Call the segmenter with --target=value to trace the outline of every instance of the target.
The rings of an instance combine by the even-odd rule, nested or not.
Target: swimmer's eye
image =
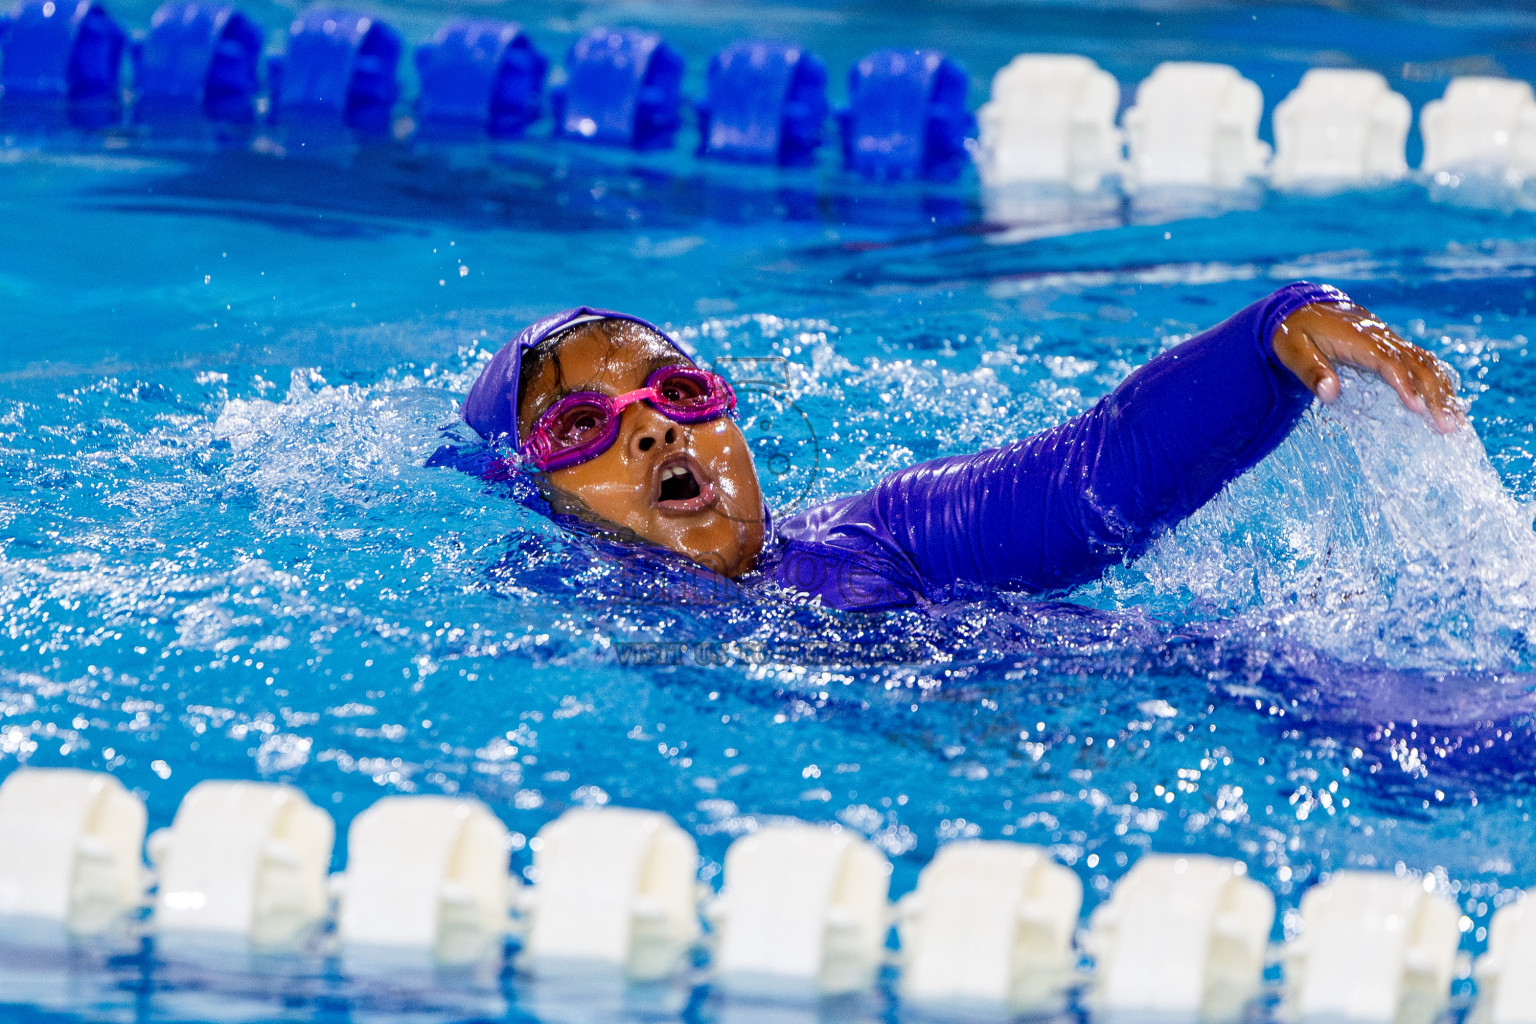
[[[563,445],[578,444],[594,439],[602,433],[608,419],[606,411],[594,404],[579,403],[562,410],[548,428],[551,439]]]
[[[672,404],[687,406],[697,404],[707,400],[711,397],[710,390],[707,383],[691,374],[678,373],[667,378],[660,383],[658,390],[661,397]]]

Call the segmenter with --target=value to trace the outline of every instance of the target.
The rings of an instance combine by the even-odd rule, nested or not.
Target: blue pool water
[[[974,836],[1042,843],[1083,876],[1090,910],[1145,849],[1241,857],[1280,898],[1282,937],[1307,886],[1345,865],[1425,872],[1464,909],[1464,950],[1481,951],[1492,909],[1535,882],[1529,801],[1536,742],[1536,470],[1530,457],[1536,413],[1536,239],[1522,194],[1405,186],[1333,196],[990,197],[973,188],[861,187],[827,169],[788,176],[701,166],[683,154],[633,158],[531,140],[496,152],[383,149],[307,159],[180,149],[122,136],[8,140],[0,158],[0,777],[21,764],[108,770],[144,796],[156,828],[202,778],[261,778],[297,784],[339,822],[338,869],[350,818],[385,793],[467,793],[488,802],[516,834],[515,866],[527,866],[526,838],[570,806],[610,803],[667,811],[698,838],[712,878],[728,843],[767,815],[841,821],[893,858],[898,895],[945,840]],[[933,609],[841,614],[764,592],[665,591],[526,511],[508,488],[428,465],[480,365],[509,334],[541,312],[586,301],[654,318],[739,380],[770,500],[783,509],[849,493],[912,461],[1003,443],[1083,410],[1141,361],[1290,279],[1337,283],[1458,370],[1476,432],[1436,438],[1381,389],[1353,380],[1338,408],[1314,412],[1278,453],[1140,560],[1057,602],[1008,593]],[[1536,76],[1517,6],[1476,16],[1433,4],[1362,13],[1310,9],[918,4],[589,5],[547,2],[473,8],[520,18],[552,55],[592,23],[661,27],[699,70],[712,50],[741,35],[802,38],[839,69],[875,45],[942,45],[984,83],[1016,51],[1063,48],[1089,54],[1131,86],[1159,60],[1194,55],[1236,63],[1276,101],[1311,64],[1357,62],[1383,71],[1418,105],[1468,70]],[[99,1013],[117,1019],[303,1015],[303,1000],[171,1007],[142,992]],[[447,15],[438,4],[383,6],[414,42]],[[152,3],[115,6],[125,23],[145,25]],[[253,5],[270,30],[291,12]]]

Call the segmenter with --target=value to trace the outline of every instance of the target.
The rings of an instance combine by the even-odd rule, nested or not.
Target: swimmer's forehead
[[[649,326],[630,321],[611,318],[574,325],[551,339],[555,358],[543,362],[540,377],[552,373],[557,359],[563,386],[580,389],[583,377],[595,385],[607,383],[623,387],[634,374],[639,373],[641,382],[660,366],[692,363],[691,359],[668,338]]]
[[[564,358],[568,349],[584,344],[596,347],[605,347],[611,351],[650,349],[664,350],[682,361],[688,361],[687,355],[681,351],[673,341],[651,326],[633,321],[616,318],[594,318],[578,321],[553,336],[549,341]]]
[[[670,365],[692,365],[691,359],[659,332],[632,321],[596,318],[567,328],[551,340],[554,358],[544,361],[530,382],[525,399],[524,418],[535,418],[551,404],[570,393],[588,391],[615,395],[642,387],[645,381],[656,369]]]
[[[578,328],[555,339],[555,358],[544,362],[532,384],[535,388],[553,383],[558,368],[560,391],[565,392],[577,390],[610,391],[617,393],[641,387],[652,372],[662,366],[691,363],[690,359],[663,336],[638,324],[612,321],[605,325],[610,331]]]

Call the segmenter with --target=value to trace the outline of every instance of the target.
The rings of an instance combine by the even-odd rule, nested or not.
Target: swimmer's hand
[[[1371,312],[1355,304],[1317,303],[1305,306],[1290,315],[1275,332],[1272,343],[1276,357],[1327,405],[1339,399],[1340,383],[1336,368],[1341,363],[1378,375],[1394,389],[1405,407],[1424,416],[1439,433],[1450,434],[1465,421],[1449,369],[1438,358],[1398,336]]]

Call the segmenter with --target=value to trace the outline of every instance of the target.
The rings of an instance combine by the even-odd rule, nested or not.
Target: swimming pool
[[[943,842],[976,836],[1040,843],[1082,875],[1090,910],[1146,849],[1240,857],[1280,900],[1283,930],[1319,875],[1348,865],[1424,872],[1463,908],[1464,951],[1481,951],[1492,910],[1529,885],[1533,583],[1533,248],[1522,196],[1402,186],[1330,196],[1155,197],[984,202],[972,185],[870,187],[823,169],[781,174],[701,165],[682,153],[631,157],[531,139],[496,151],[388,148],[308,160],[81,136],[0,147],[0,343],[0,774],[22,764],[107,770],[144,795],[155,828],[199,779],[256,778],[293,782],[341,826],[385,793],[464,793],[486,801],[515,833],[514,864],[527,865],[526,839],[569,806],[615,804],[666,811],[698,838],[711,881],[730,840],[774,815],[844,823],[891,856],[900,894]],[[999,444],[1080,411],[1148,356],[1297,276],[1337,283],[1459,370],[1480,438],[1433,439],[1377,391],[1359,388],[1140,561],[1059,602],[1002,594],[925,611],[841,614],[760,594],[660,593],[478,480],[428,463],[479,365],[512,331],[544,311],[589,301],[650,317],[742,381],[770,500],[785,508],[850,492],[911,461]],[[690,59],[690,83],[725,41],[765,33],[802,39],[839,71],[876,45],[939,44],[982,83],[1014,53],[1040,49],[1088,53],[1130,86],[1161,60],[1195,54],[1232,63],[1262,86],[1270,109],[1310,65],[1351,60],[1384,72],[1418,107],[1456,73],[1491,69],[1536,78],[1521,40],[1531,17],[1513,8],[1472,17],[1416,5],[1368,14],[1295,9],[874,5],[532,5],[511,10],[554,56],[592,23],[629,22],[659,29]],[[272,1018],[317,1012],[302,985],[197,1001],[206,985],[138,964],[64,1010],[77,1018]],[[445,16],[435,4],[381,6],[413,42]],[[561,1020],[559,1003],[529,1003],[509,980],[515,1013]],[[292,15],[274,4],[249,7],[271,31]],[[144,25],[153,5],[123,3],[113,13]],[[426,1007],[440,1017],[484,1016],[485,1007]]]

